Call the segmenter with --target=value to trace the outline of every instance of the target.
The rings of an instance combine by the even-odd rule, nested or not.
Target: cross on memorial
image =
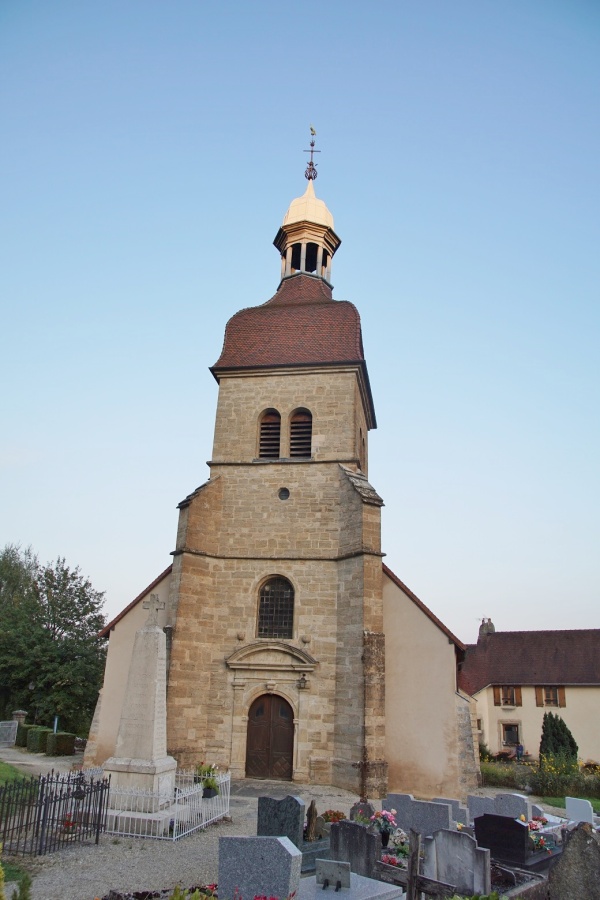
[[[158,611],[165,608],[165,602],[160,600],[159,596],[156,594],[151,594],[150,599],[143,601],[143,608],[151,610],[150,611],[145,625],[158,625]]]

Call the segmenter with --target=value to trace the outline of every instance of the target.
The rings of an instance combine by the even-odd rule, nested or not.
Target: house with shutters
[[[384,796],[388,789],[410,791],[426,796],[463,796],[476,786],[479,773],[473,700],[457,687],[457,668],[465,646],[383,562],[380,533],[382,498],[368,480],[368,432],[376,427],[375,409],[364,354],[359,313],[352,303],[334,299],[331,281],[332,260],[341,243],[329,210],[314,192],[315,169],[308,164],[306,192],[291,203],[274,240],[281,263],[279,287],[269,301],[241,309],[227,322],[221,354],[210,370],[219,388],[210,477],[179,503],[179,522],[172,563],[104,629],[109,639],[105,677],[86,751],[86,765],[100,765],[114,753],[135,633],[145,623],[144,599],[155,593],[161,602],[158,621],[167,636],[167,750],[185,768],[204,760],[229,769],[234,777],[255,777],[336,785],[366,796]]]
[[[553,712],[564,720],[578,743],[580,759],[600,762],[600,629],[496,632],[491,619],[484,619],[480,627],[477,644],[467,645],[464,659],[459,665],[459,686],[475,699],[477,707],[477,726],[479,738],[493,754],[512,750],[520,743],[533,758],[538,758],[544,712]]]

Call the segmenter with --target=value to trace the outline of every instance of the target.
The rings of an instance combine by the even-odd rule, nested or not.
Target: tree
[[[542,734],[539,751],[540,757],[561,756],[577,759],[578,747],[567,725],[561,717],[550,712],[545,712],[543,719]]]
[[[9,545],[0,552],[0,614],[2,625],[0,633],[0,718],[8,717],[17,706],[27,709],[34,721],[51,726],[54,715],[59,715],[59,729],[84,734],[89,727],[103,671],[105,655],[104,642],[97,636],[106,621],[101,611],[103,597],[80,572],[79,568],[69,569],[63,557],[42,567],[32,550]]]

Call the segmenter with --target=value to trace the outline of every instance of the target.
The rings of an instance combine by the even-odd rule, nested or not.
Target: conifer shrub
[[[74,754],[74,751],[76,735],[67,732],[48,733],[46,744],[46,755],[51,756],[69,756]]]
[[[45,752],[48,734],[52,733],[52,729],[46,727],[36,726],[36,727],[29,729],[27,736],[27,751],[34,753],[40,753]]]
[[[545,712],[543,718],[542,733],[539,751],[540,758],[557,756],[566,757],[570,757],[577,760],[578,750],[578,746],[570,730],[562,718],[557,713],[556,715],[551,712]]]

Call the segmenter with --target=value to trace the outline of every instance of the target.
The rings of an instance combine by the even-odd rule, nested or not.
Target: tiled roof
[[[413,601],[417,607],[421,609],[424,613],[449,639],[459,651],[464,651],[465,646],[421,600],[397,577],[387,565],[383,564],[383,572]]]
[[[459,686],[470,695],[489,685],[553,685],[600,684],[600,630],[578,630],[496,632],[481,636],[476,645],[467,645],[466,656],[459,673]]]
[[[263,305],[244,309],[234,315],[227,324],[221,356],[211,370],[216,375],[220,370],[227,369],[357,362],[364,362],[359,313],[350,302],[333,300],[331,287],[322,279],[306,274],[297,274],[283,280],[276,294]]]

